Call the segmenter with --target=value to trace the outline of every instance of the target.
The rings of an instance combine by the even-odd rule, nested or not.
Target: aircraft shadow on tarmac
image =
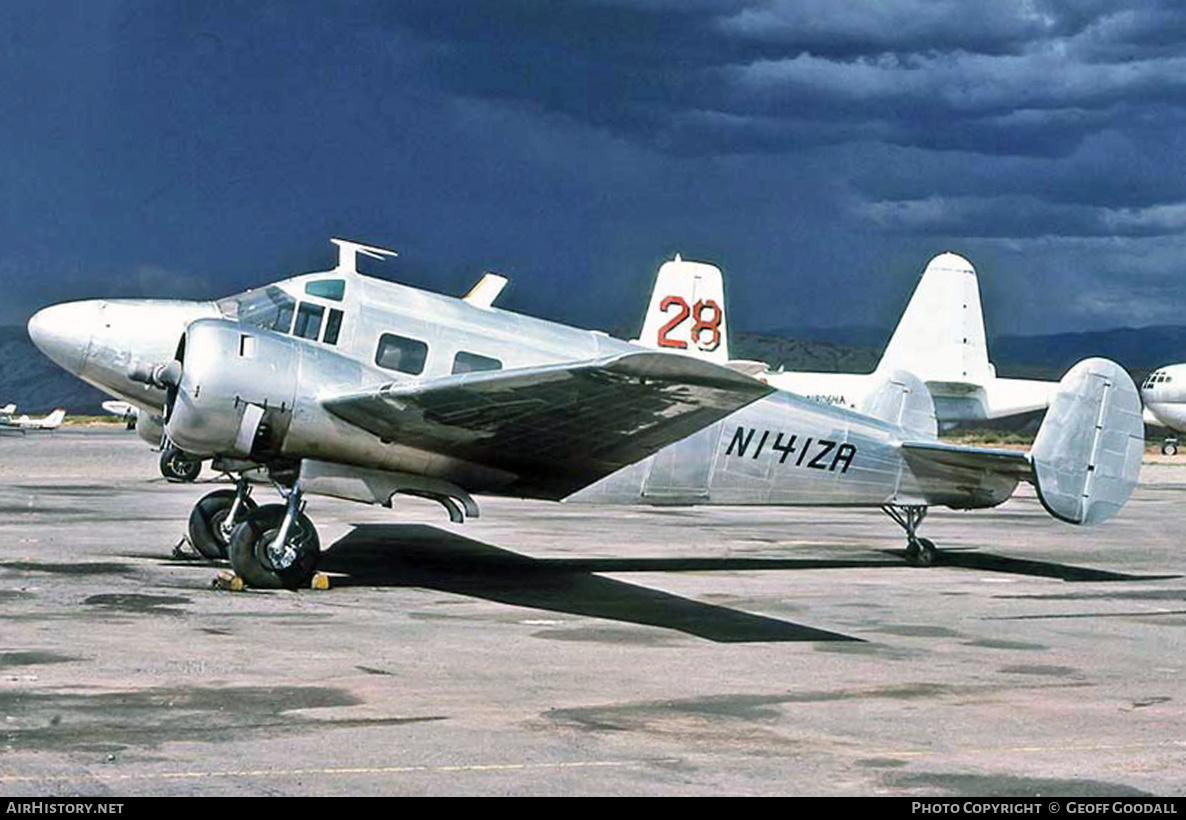
[[[408,586],[434,589],[514,605],[666,628],[717,642],[860,641],[853,637],[702,602],[608,578],[598,573],[794,570],[907,567],[899,557],[892,560],[847,559],[689,558],[537,559],[426,525],[360,525],[324,552],[320,568],[345,575],[334,583],[339,586]],[[1158,580],[1180,576],[1136,576],[1047,562],[1006,558],[985,553],[944,551],[943,565],[987,571],[1078,581],[1121,581]],[[884,551],[888,555],[901,556],[901,551]]]
[[[335,586],[404,586],[428,588],[518,606],[671,629],[716,642],[860,641],[850,636],[688,599],[676,595],[603,577],[595,573],[646,571],[660,572],[798,568],[805,562],[773,560],[687,559],[537,559],[426,525],[360,525],[322,554],[321,570],[347,575],[334,581]]]

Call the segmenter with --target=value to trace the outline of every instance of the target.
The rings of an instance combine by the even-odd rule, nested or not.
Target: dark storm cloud
[[[99,295],[218,295],[332,261],[326,235],[347,235],[402,251],[384,272],[408,283],[446,292],[463,292],[483,267],[511,274],[508,307],[605,328],[636,324],[653,266],[676,251],[726,268],[737,327],[893,323],[927,257],[947,247],[967,254],[982,272],[990,323],[998,331],[1158,321],[1185,298],[1186,216],[1186,6],[1167,0],[1003,0],[991,3],[915,0],[839,3],[822,0],[401,0],[397,2],[138,2],[110,0],[14,1],[0,5],[0,256],[0,322],[18,321],[45,302]],[[1055,306],[1034,302],[1034,286],[1072,294]]]

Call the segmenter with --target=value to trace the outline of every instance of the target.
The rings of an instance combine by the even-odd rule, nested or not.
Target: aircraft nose
[[[102,305],[102,301],[92,300],[54,305],[37,312],[28,322],[28,333],[35,345],[48,357],[60,366],[71,372],[80,370],[84,361],[99,318]]]

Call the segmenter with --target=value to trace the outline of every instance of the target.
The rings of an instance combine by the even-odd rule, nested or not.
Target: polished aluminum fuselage
[[[272,330],[247,329],[253,340],[246,356],[237,327],[214,302],[113,301],[76,303],[48,309],[30,322],[30,331],[44,351],[62,366],[110,394],[160,414],[165,392],[128,377],[137,364],[153,365],[173,359],[184,330],[205,335],[200,357],[195,344],[185,359],[186,371],[225,399],[225,414],[205,414],[190,440],[177,443],[201,455],[226,455],[245,404],[268,407],[275,456],[294,461],[309,459],[438,479],[472,492],[500,493],[507,480],[496,471],[395,441],[386,442],[328,412],[321,399],[390,382],[404,383],[450,375],[458,352],[499,360],[503,369],[587,360],[639,348],[598,332],[582,330],[355,274],[333,271],[296,277],[276,284],[298,302],[344,312],[336,343],[300,338]],[[959,508],[992,506],[1006,500],[1017,481],[981,471],[911,464],[898,445],[921,437],[888,422],[779,392],[573,495],[570,500],[598,503],[881,506],[887,504],[943,504]],[[376,350],[382,334],[396,334],[428,345],[423,371],[412,375],[378,366]],[[343,297],[334,301],[309,294],[306,284],[327,279],[345,279]],[[75,328],[50,332],[49,311],[73,308]]]

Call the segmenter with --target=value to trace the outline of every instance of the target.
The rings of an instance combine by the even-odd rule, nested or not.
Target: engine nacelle
[[[222,319],[201,319],[190,323],[177,353],[182,367],[176,388],[170,389],[164,429],[175,446],[195,456],[218,456],[262,462],[324,456],[369,463],[377,441],[327,412],[317,398],[322,391],[342,392],[378,383],[391,377],[322,345]]]
[[[171,441],[187,453],[202,456],[264,457],[279,451],[292,417],[301,353],[291,338],[243,326],[227,320],[203,319],[189,324],[180,349],[181,375],[175,391],[170,392],[164,427]]]
[[[164,432],[161,418],[141,409],[137,411],[136,417],[135,430],[138,436],[147,443],[154,447],[160,447]]]

